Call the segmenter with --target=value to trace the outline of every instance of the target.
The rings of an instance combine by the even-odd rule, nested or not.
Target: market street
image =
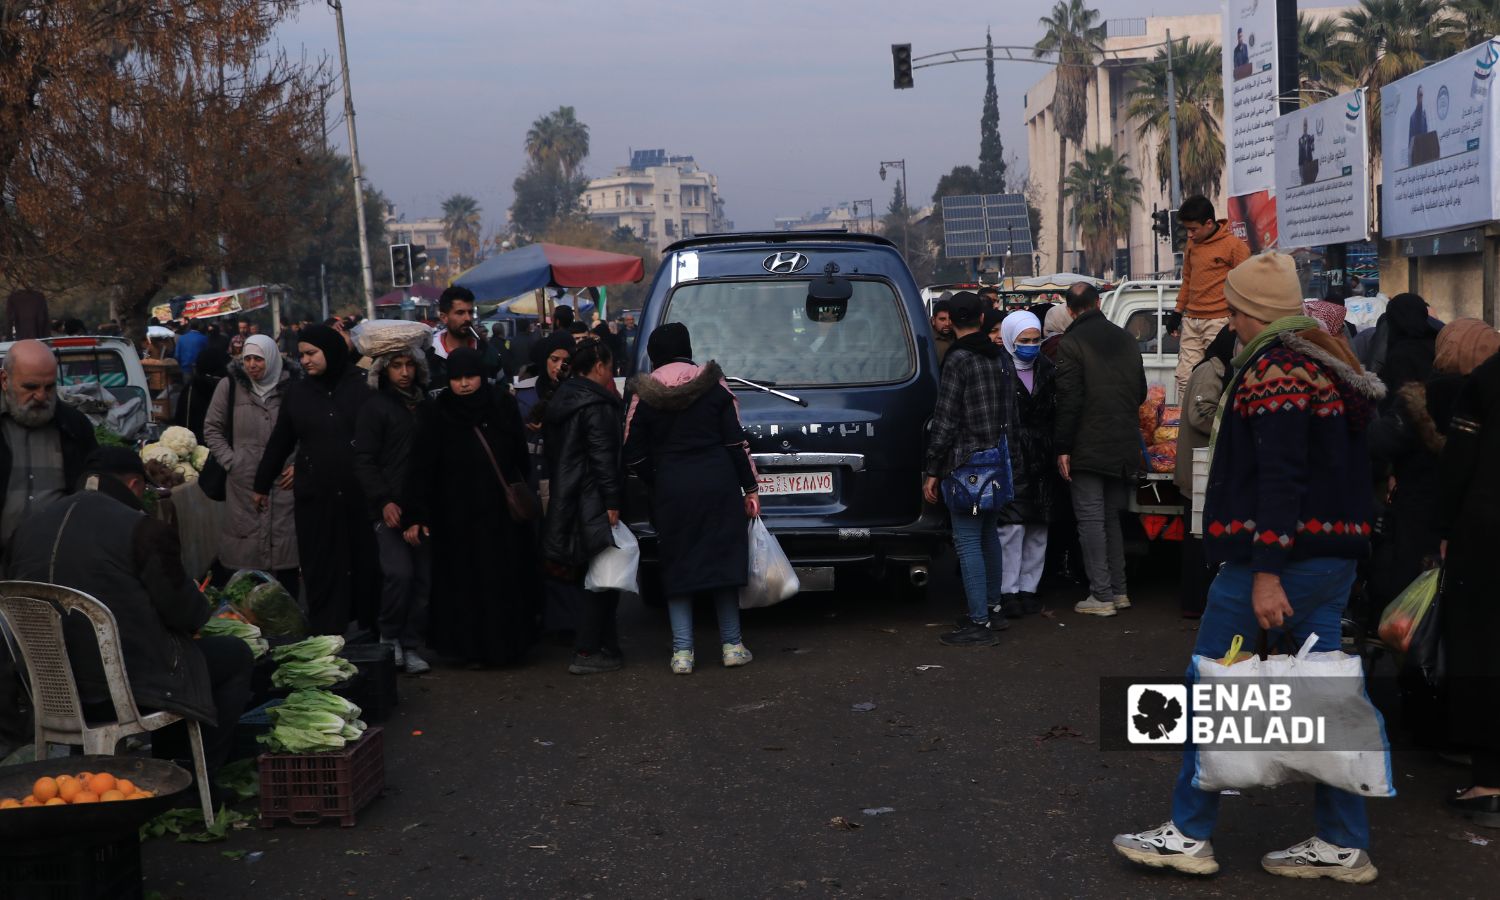
[[[167,898],[386,898],[846,896],[894,897],[1133,896],[1321,897],[1352,888],[1282,879],[1261,872],[1259,855],[1312,833],[1311,788],[1292,786],[1228,797],[1215,846],[1224,871],[1206,880],[1132,867],[1109,848],[1112,834],[1163,821],[1179,756],[1168,751],[1099,752],[1096,678],[1102,674],[1179,674],[1196,626],[1176,616],[1175,578],[1136,578],[1136,608],[1108,620],[1072,614],[1075,587],[1046,594],[1056,618],[1029,617],[1013,625],[995,649],[948,649],[935,639],[957,612],[958,587],[950,556],[935,566],[931,599],[918,607],[860,589],[797,597],[780,607],[745,615],[745,635],[757,661],[741,671],[706,665],[689,677],[672,676],[665,665],[666,616],[627,601],[620,616],[628,667],[613,678],[571,678],[566,648],[543,643],[516,669],[480,673],[439,667],[431,675],[401,680],[401,704],[386,725],[388,789],[360,815],[358,828],[247,828],[219,845],[148,841],[142,848],[147,887]],[[1399,752],[1394,762],[1400,797],[1369,803],[1380,880],[1359,890],[1359,897],[1482,896],[1491,893],[1500,836],[1445,813],[1439,799],[1468,774],[1423,752]],[[265,851],[259,861],[225,859],[224,850]],[[709,615],[699,617],[699,647],[713,640]],[[858,829],[830,825],[839,816]]]

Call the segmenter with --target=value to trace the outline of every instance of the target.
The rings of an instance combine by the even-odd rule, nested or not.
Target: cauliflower
[[[188,462],[179,462],[173,468],[174,472],[181,477],[184,483],[190,483],[196,481],[198,477],[198,471]]]
[[[181,460],[190,459],[197,446],[197,441],[192,431],[181,426],[171,426],[164,431],[160,439],[160,443],[169,449]]]
[[[176,453],[168,447],[161,443],[150,443],[143,447],[140,454],[143,461],[149,463],[155,461],[165,464],[169,468],[177,464],[178,460]]]
[[[204,467],[209,460],[210,452],[208,448],[200,445],[194,449],[190,460],[192,467],[196,470],[201,472]]]

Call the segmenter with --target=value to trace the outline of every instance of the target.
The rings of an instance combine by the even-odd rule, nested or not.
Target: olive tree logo
[[[1127,688],[1127,733],[1129,742],[1135,744],[1183,744],[1187,736],[1187,687],[1183,684],[1135,684]]]

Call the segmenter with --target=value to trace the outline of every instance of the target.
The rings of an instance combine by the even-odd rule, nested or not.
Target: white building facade
[[[640,238],[655,246],[658,252],[681,238],[730,231],[734,226],[725,216],[716,176],[699,168],[692,156],[670,156],[663,150],[632,151],[630,164],[616,168],[615,174],[591,180],[580,202],[590,219],[609,228],[628,227]]]

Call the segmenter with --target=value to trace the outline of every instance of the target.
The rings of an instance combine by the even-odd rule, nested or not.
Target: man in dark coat
[[[1129,606],[1120,515],[1126,505],[1131,485],[1143,463],[1137,411],[1146,398],[1147,388],[1141,353],[1133,337],[1103,316],[1097,289],[1080,281],[1067,292],[1067,307],[1073,319],[1057,349],[1057,397],[1054,445],[1060,477],[1069,482],[1083,556],[1090,585],[1090,596],[1073,607],[1077,612],[1108,617]]]
[[[492,352],[489,343],[483,340],[474,326],[475,295],[465,287],[454,285],[444,290],[438,301],[440,327],[433,333],[431,346],[426,349],[426,361],[431,389],[435,392],[446,388],[448,383],[448,359],[451,353],[463,346],[479,350],[484,360],[484,374],[487,380],[493,380],[502,368],[499,352]]]
[[[141,709],[170,711],[204,723],[205,755],[210,774],[225,762],[231,747],[233,730],[249,698],[253,657],[245,641],[228,637],[193,638],[212,610],[183,568],[177,536],[170,526],[145,514],[140,502],[146,483],[145,467],[129,449],[109,447],[96,450],[88,459],[76,493],[31,516],[9,550],[7,578],[56,584],[87,593],[110,609],[116,620],[131,692]],[[92,626],[81,616],[70,615],[65,621],[65,639],[86,713],[91,707],[106,717],[112,713],[107,682],[97,653]],[[158,756],[178,758],[166,729],[152,740]]]
[[[402,349],[375,357],[367,379],[376,392],[358,412],[354,441],[356,470],[375,529],[382,579],[379,625],[381,643],[392,647],[396,663],[409,674],[424,674],[431,666],[416,652],[424,622],[430,578],[430,554],[426,542],[412,544],[405,541],[407,494],[422,408],[428,405],[425,357],[420,350]]]
[[[300,362],[307,376],[289,384],[254,480],[255,505],[265,510],[271,488],[281,475],[286,459],[296,450],[293,487],[299,556],[304,577],[312,629],[315,633],[341,635],[355,616],[365,628],[373,627],[376,618],[378,557],[363,493],[355,473],[353,438],[360,407],[372,396],[361,372],[350,364],[348,346],[343,337],[329,326],[314,326],[303,329],[299,337]]]

